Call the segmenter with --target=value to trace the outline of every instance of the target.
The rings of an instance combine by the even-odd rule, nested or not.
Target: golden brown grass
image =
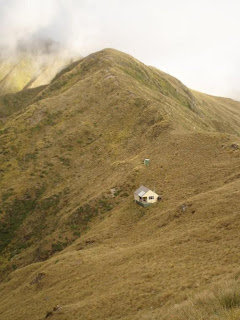
[[[189,298],[184,302],[178,305],[175,305],[168,313],[168,314],[162,317],[163,319],[186,320],[201,320],[205,319],[214,320],[238,320],[240,317],[240,287],[239,280],[229,280],[217,285],[213,288],[207,291],[205,291],[193,297]]]
[[[180,304],[191,295],[210,290],[213,283],[235,278],[240,256],[238,246],[240,195],[240,171],[239,150],[232,147],[232,143],[239,144],[239,122],[240,116],[239,103],[190,91],[175,79],[153,68],[149,68],[125,54],[112,50],[105,50],[88,57],[68,68],[37,96],[35,103],[6,118],[1,134],[1,205],[2,209],[1,222],[9,216],[23,215],[1,255],[1,269],[2,275],[0,311],[3,320],[44,319],[48,312],[52,312],[52,319],[132,319],[173,319],[170,312],[175,304]],[[141,183],[156,190],[164,197],[161,202],[147,209],[136,206],[133,200],[133,192]],[[146,156],[152,160],[149,168],[144,167],[142,161]],[[118,194],[113,198],[110,191],[115,186]],[[32,205],[25,216],[25,207],[30,200]],[[52,311],[57,304],[62,308]],[[37,276],[44,272],[44,278]]]

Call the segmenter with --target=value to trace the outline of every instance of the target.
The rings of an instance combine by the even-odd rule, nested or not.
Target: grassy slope
[[[236,279],[226,280],[214,285],[208,290],[202,292],[198,294],[193,297],[190,297],[185,301],[179,304],[177,304],[169,310],[165,310],[165,312],[162,312],[161,319],[187,320],[193,319],[198,320],[204,319],[215,320],[227,320],[225,319],[234,320],[238,320],[240,316],[240,297],[239,293],[240,289],[239,273],[238,272]]]
[[[230,146],[234,143],[239,143],[240,104],[231,100],[209,96],[189,90],[177,80],[122,53],[108,49],[92,55],[66,69],[38,94],[32,103],[4,118],[5,124],[1,131],[1,216],[1,271],[3,276],[15,269],[1,285],[0,311],[5,319],[42,319],[58,304],[62,306],[62,310],[52,312],[55,319],[162,319],[171,305],[182,301],[190,294],[208,289],[214,283],[229,278],[236,278],[240,255],[238,251],[240,170],[239,151]],[[147,209],[136,206],[132,200],[132,192],[141,184],[154,188],[164,197],[162,202]],[[146,157],[151,158],[151,167],[144,168],[141,161]],[[110,189],[114,187],[119,191],[113,199]],[[42,277],[35,277],[40,273],[45,273]]]

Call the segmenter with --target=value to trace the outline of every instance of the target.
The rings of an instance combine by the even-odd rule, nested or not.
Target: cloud
[[[0,0],[0,7],[1,8],[0,15],[0,45],[8,47],[10,49],[14,49],[17,45],[20,40],[29,38],[43,29],[47,27],[56,19],[58,12],[58,8],[57,1],[48,1],[44,0],[38,1],[34,0],[30,1],[26,0],[17,1],[13,0],[7,0],[9,1]]]
[[[5,46],[13,51],[21,40],[45,38],[61,43],[71,51],[82,55],[86,55],[94,51],[107,47],[112,47],[130,53],[147,64],[153,65],[175,76],[191,88],[213,94],[227,96],[240,99],[239,81],[240,67],[239,63],[240,47],[238,43],[238,35],[240,24],[239,16],[240,2],[233,0],[214,0],[210,2],[206,0],[199,1],[193,0],[166,0],[103,0],[99,1],[95,0],[0,0],[0,46]]]

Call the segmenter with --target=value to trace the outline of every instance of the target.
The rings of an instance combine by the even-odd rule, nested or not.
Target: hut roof
[[[141,197],[145,195],[144,194],[148,192],[150,189],[144,186],[141,186],[133,193],[136,194]]]

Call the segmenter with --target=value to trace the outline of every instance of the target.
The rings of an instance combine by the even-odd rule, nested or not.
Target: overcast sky
[[[0,46],[7,46],[13,49],[19,40],[34,37],[47,37],[60,42],[71,49],[85,55],[107,47],[115,48],[129,53],[146,64],[154,66],[176,77],[189,87],[206,93],[223,96],[228,96],[240,100],[240,43],[239,39],[240,29],[240,1],[233,0],[113,0],[0,0]]]

